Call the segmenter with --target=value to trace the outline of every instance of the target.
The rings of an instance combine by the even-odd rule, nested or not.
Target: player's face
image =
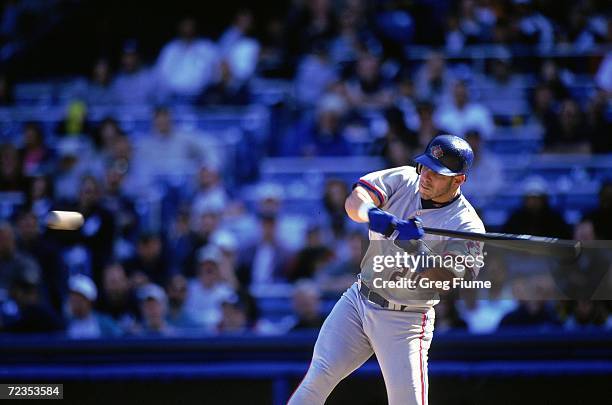
[[[454,197],[457,189],[462,182],[461,176],[456,176],[452,177],[439,174],[422,165],[419,180],[419,192],[422,198],[428,200],[433,200],[442,203],[447,201]]]

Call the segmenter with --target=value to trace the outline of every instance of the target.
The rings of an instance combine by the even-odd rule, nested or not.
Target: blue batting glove
[[[378,208],[373,208],[368,211],[369,229],[375,232],[379,233],[388,237],[393,233],[394,229],[394,223],[399,220],[394,216]]]
[[[403,240],[410,240],[421,239],[424,235],[420,218],[416,217],[411,219],[405,220],[397,220],[394,227],[395,231],[391,236],[392,239]]]

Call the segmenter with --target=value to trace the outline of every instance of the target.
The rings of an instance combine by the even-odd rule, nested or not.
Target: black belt
[[[386,309],[390,308],[391,304],[390,302],[379,294],[373,291],[363,282],[359,281],[358,285],[360,293],[365,299],[380,306],[381,307]],[[399,309],[393,309],[396,310],[403,311],[408,307],[404,305],[400,305]]]

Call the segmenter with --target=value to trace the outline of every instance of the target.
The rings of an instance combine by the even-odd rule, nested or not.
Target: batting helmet
[[[447,176],[453,176],[461,174],[466,174],[472,164],[473,158],[473,152],[469,144],[463,139],[453,135],[439,135],[431,140],[423,154],[418,155],[415,159],[417,163],[417,170],[420,174],[420,165],[425,166],[437,173]]]

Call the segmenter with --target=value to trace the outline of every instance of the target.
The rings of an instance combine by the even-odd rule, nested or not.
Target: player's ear
[[[455,184],[455,186],[461,186],[466,180],[466,176],[465,174],[461,174],[453,177],[453,181]]]

